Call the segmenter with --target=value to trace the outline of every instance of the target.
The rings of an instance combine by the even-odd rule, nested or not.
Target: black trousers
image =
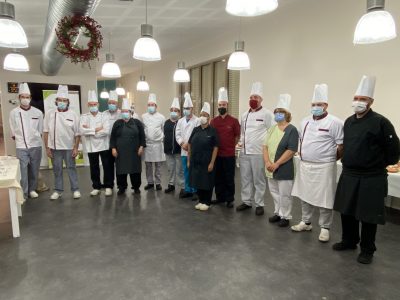
[[[234,180],[235,176],[235,157],[217,157],[216,161],[215,190],[217,201],[222,202],[233,202],[235,193],[235,184]]]
[[[114,184],[114,158],[110,159],[109,152],[111,150],[106,150],[104,151],[88,153],[88,155],[90,166],[90,171],[92,183],[92,187],[95,189],[100,189],[103,187],[112,189]],[[102,164],[103,168],[103,179],[104,185],[102,185],[100,177],[99,157],[101,157]]]
[[[132,189],[136,190],[140,188],[141,184],[141,173],[132,173],[134,174],[129,174]],[[118,189],[122,190],[126,190],[128,186],[127,179],[128,174],[120,174],[122,175],[117,175],[117,183]]]
[[[360,221],[357,220],[354,216],[341,214],[342,230],[342,241],[349,245],[355,245],[360,242],[361,251],[366,253],[373,254],[376,250],[375,244],[375,240],[377,229],[377,224],[368,223],[362,222],[361,233],[361,238],[360,240],[359,225]]]
[[[209,206],[210,206],[211,202],[212,195],[213,191],[212,189],[210,190],[205,190],[197,189],[197,193],[199,200],[200,203],[205,204]]]

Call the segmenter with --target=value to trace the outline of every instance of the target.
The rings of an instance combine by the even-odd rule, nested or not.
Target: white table
[[[0,188],[7,188],[9,191],[9,196],[11,217],[12,225],[13,237],[20,237],[19,221],[17,217],[22,216],[21,206],[24,201],[22,189],[20,185],[20,172],[19,161],[16,157],[0,156]]]

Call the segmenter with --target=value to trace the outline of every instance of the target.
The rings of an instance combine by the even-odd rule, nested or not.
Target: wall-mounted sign
[[[16,82],[9,82],[7,83],[8,87],[8,93],[18,93],[19,89],[18,87],[18,83]]]

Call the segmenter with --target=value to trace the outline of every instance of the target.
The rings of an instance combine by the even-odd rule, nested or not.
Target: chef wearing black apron
[[[350,249],[355,249],[360,241],[361,252],[358,257],[357,261],[364,264],[368,264],[372,262],[374,252],[376,251],[375,239],[378,224],[385,224],[385,206],[384,199],[387,195],[388,186],[386,166],[398,162],[400,151],[399,141],[394,128],[390,121],[370,108],[373,102],[373,95],[375,83],[375,77],[364,76],[353,100],[353,109],[355,113],[344,122],[344,149],[342,161],[343,165],[343,170],[339,180],[335,198],[334,210],[341,212],[342,228],[342,241],[333,245],[333,249],[339,251]],[[359,232],[359,222],[362,222],[361,239]]]
[[[210,117],[210,107],[209,103],[205,102],[200,115],[200,126],[195,127],[189,139],[188,163],[189,171],[190,186],[196,188],[199,200],[199,203],[194,207],[199,210],[205,211],[209,208],[211,201],[212,194],[215,182],[215,170],[214,166],[218,150],[218,139],[216,130],[209,125]]]

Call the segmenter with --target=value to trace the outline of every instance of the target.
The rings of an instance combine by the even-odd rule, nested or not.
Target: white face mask
[[[208,118],[203,116],[201,116],[200,118],[200,122],[203,126],[204,125],[208,123]]]
[[[21,99],[21,104],[24,106],[29,106],[30,104],[30,99],[24,98]]]
[[[357,113],[362,113],[366,111],[367,107],[368,104],[366,102],[360,101],[353,101],[352,106],[354,112]]]

